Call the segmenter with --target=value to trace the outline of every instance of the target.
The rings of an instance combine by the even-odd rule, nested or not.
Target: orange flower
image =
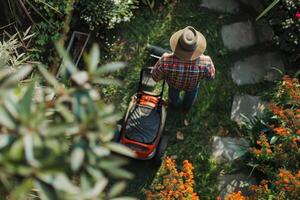
[[[160,171],[162,172],[161,175],[160,183],[157,183],[152,186],[152,191],[147,191],[146,196],[148,200],[173,200],[177,199],[179,200],[184,199],[199,200],[199,198],[194,191],[194,182],[193,167],[191,163],[187,160],[183,161],[183,170],[180,172],[177,170],[175,161],[167,156],[164,160]]]
[[[242,195],[241,191],[237,191],[239,192],[235,192],[228,194],[225,198],[225,200],[247,200],[248,198]]]
[[[273,129],[275,133],[281,136],[286,136],[290,135],[290,130],[289,132],[286,128],[282,127],[277,127],[279,128],[275,128]]]

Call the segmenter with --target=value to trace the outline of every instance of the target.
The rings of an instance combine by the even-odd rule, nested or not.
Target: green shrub
[[[91,30],[99,29],[99,27],[114,28],[119,23],[129,21],[133,16],[132,9],[136,8],[137,1],[133,0],[89,0],[91,1],[80,0],[77,5],[76,8],[80,14],[80,18],[85,22],[86,22]]]

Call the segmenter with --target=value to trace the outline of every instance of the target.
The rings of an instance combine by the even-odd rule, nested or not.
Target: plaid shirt
[[[184,61],[180,60],[174,55],[168,55],[160,58],[153,68],[152,73],[152,77],[156,82],[161,80],[165,80],[171,86],[179,90],[190,91],[196,88],[201,78],[214,79],[215,75],[215,69],[212,61],[209,56],[202,55],[198,58],[194,60],[190,61]]]

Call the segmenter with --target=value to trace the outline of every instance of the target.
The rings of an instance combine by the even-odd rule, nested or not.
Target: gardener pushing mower
[[[170,39],[170,45],[172,50],[172,54],[165,53],[156,63],[152,71],[152,78],[157,82],[164,79],[168,84],[169,88],[168,95],[169,101],[169,105],[174,108],[180,108],[187,112],[191,108],[198,94],[200,78],[201,79],[205,78],[210,80],[215,78],[215,69],[212,61],[210,57],[203,54],[206,48],[206,40],[204,36],[194,28],[188,25],[187,27],[174,33]],[[180,98],[180,92],[183,91],[184,93],[183,99]]]

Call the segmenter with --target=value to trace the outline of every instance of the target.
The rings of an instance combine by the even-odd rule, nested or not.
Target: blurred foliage
[[[137,0],[89,0],[91,1],[79,0],[76,9],[80,14],[80,18],[89,25],[90,30],[93,30],[101,28],[114,28],[119,23],[129,21],[133,16],[133,9],[137,8]]]
[[[113,63],[98,67],[99,59],[99,50],[97,46],[93,47],[90,53],[86,57],[87,71],[78,71],[64,50],[58,45],[57,49],[63,60],[60,79],[69,81],[69,88],[60,82],[47,71],[44,65],[39,64],[35,66],[29,65],[22,66],[13,72],[0,68],[0,157],[0,195],[9,199],[22,199],[37,196],[42,199],[119,199],[118,197],[125,187],[125,182],[120,180],[131,178],[131,174],[121,168],[127,161],[112,152],[129,156],[133,156],[132,152],[127,148],[119,144],[110,142],[114,135],[116,121],[120,118],[114,111],[114,105],[104,103],[99,97],[96,85],[103,84],[118,84],[119,82],[115,80],[104,78],[105,74],[124,67],[124,63]],[[109,180],[108,176],[116,179],[108,189]],[[33,73],[35,69],[34,76],[28,80],[28,76]],[[63,76],[69,74],[68,78]]]

